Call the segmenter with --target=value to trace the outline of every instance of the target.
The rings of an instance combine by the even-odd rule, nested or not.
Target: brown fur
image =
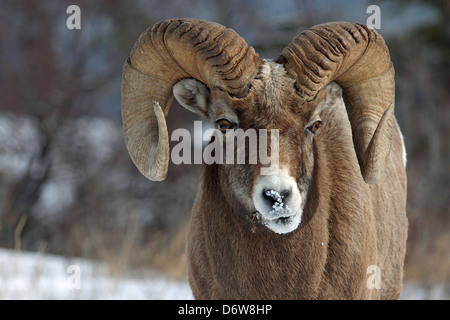
[[[251,93],[245,100],[235,100],[221,92],[211,91],[211,110],[220,109],[225,105],[236,113],[241,128],[276,128],[280,130],[280,165],[289,167],[289,174],[297,178],[298,189],[308,193],[300,226],[288,234],[277,234],[261,225],[254,219],[250,197],[260,165],[206,165],[192,213],[192,219],[187,246],[190,284],[195,298],[200,299],[396,299],[400,295],[407,234],[407,222],[405,213],[406,191],[406,177],[402,156],[403,148],[399,129],[394,130],[390,158],[380,181],[372,186],[363,181],[352,141],[351,129],[340,91],[335,84],[330,86],[314,102],[307,105],[299,105],[291,79],[279,73],[262,75],[254,81]],[[367,287],[367,269],[371,264],[381,268],[381,290],[371,289]],[[321,127],[312,138],[304,127],[318,115],[322,121]]]

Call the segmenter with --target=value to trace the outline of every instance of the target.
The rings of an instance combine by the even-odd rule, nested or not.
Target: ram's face
[[[212,122],[217,130],[215,138],[211,144],[219,144],[223,147],[217,149],[224,150],[220,163],[220,181],[226,198],[236,212],[245,212],[251,219],[277,233],[287,233],[296,229],[300,224],[314,165],[314,140],[319,133],[322,122],[317,101],[303,106],[294,88],[294,81],[287,76],[283,66],[273,62],[264,62],[259,73],[252,83],[252,87],[247,97],[236,99],[220,89],[210,90],[198,81],[191,79],[180,81],[174,88],[175,97],[182,105],[206,118]]]
[[[166,178],[170,156],[170,151],[166,120],[173,94],[184,106],[214,123],[219,131],[218,141],[223,145],[230,141],[231,132],[241,130],[268,130],[268,136],[277,131],[279,140],[265,139],[267,144],[260,148],[263,139],[258,131],[257,142],[248,143],[260,157],[261,149],[279,156],[275,159],[271,155],[270,164],[262,161],[227,164],[220,165],[219,176],[207,177],[220,180],[224,195],[237,212],[253,212],[265,226],[276,232],[287,233],[297,228],[301,221],[303,209],[317,155],[315,151],[322,136],[332,138],[326,131],[327,123],[321,119],[321,104],[327,105],[323,97],[326,86],[334,80],[341,86],[349,121],[352,129],[353,144],[364,181],[377,184],[390,157],[392,130],[394,126],[394,71],[385,42],[374,30],[360,24],[337,22],[315,26],[298,35],[280,54],[275,62],[264,61],[236,32],[217,23],[192,19],[172,19],[159,22],[141,34],[125,64],[122,79],[122,113],[126,144],[131,157],[139,170],[150,180],[160,181]],[[251,159],[254,152],[235,148],[235,156],[244,155]]]

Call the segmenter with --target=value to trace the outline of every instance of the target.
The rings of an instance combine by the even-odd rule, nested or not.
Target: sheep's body
[[[393,113],[395,97],[394,69],[385,43],[375,30],[360,24],[338,22],[315,26],[298,35],[281,53],[275,61],[262,60],[234,31],[216,23],[191,19],[174,19],[159,22],[144,32],[138,40],[124,66],[122,89],[122,112],[126,142],[131,158],[142,173],[151,180],[160,181],[166,177],[170,156],[170,151],[166,120],[173,95],[183,106],[215,124],[220,134],[216,140],[224,146],[236,138],[229,130],[242,133],[251,129],[258,132],[258,152],[271,153],[270,160],[235,164],[226,162],[206,166],[193,210],[187,248],[190,284],[196,298],[280,299],[397,298],[400,294],[406,243],[407,223],[405,212],[406,180],[402,138]],[[235,146],[235,154],[249,159],[256,149],[254,140],[245,151]],[[270,141],[261,147],[265,131],[270,133]]]
[[[190,285],[196,298],[207,299],[369,299],[377,298],[386,299],[398,298],[402,285],[402,274],[407,232],[407,222],[405,213],[406,183],[403,142],[399,128],[395,122],[390,159],[378,184],[368,185],[362,178],[352,142],[350,125],[344,105],[339,93],[328,90],[327,95],[334,95],[327,103],[336,104],[336,108],[329,108],[322,117],[327,126],[321,133],[329,138],[315,141],[315,159],[314,184],[309,192],[301,226],[291,233],[279,235],[249,220],[246,215],[235,212],[230,206],[229,191],[221,183],[221,165],[206,166],[192,213],[192,220],[187,244]],[[371,281],[380,275],[380,290]],[[380,269],[372,269],[368,267],[376,266]]]

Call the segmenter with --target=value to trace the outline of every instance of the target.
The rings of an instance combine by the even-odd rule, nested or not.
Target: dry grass
[[[108,264],[111,277],[119,280],[125,273],[131,269],[138,271],[154,271],[163,274],[173,280],[186,279],[187,275],[186,253],[185,250],[186,238],[189,222],[182,223],[179,229],[171,233],[155,232],[149,235],[145,235],[150,232],[139,225],[139,219],[131,216],[128,220],[128,224],[124,229],[125,231],[121,234],[115,234],[112,240],[112,235],[107,233],[93,232],[85,240],[94,251],[93,257]],[[113,245],[108,245],[108,243],[113,243]],[[82,238],[79,234],[78,238]]]
[[[424,241],[415,243],[413,247],[408,248],[408,252],[405,264],[405,280],[407,281],[412,280],[430,285],[430,284],[445,283],[450,284],[450,257],[449,253],[450,237],[450,232],[443,231]]]
[[[174,279],[183,278],[187,277],[186,244],[186,238],[189,227],[189,221],[185,222],[174,235],[170,236],[162,234],[157,235],[154,240],[145,246],[139,249],[141,252],[137,255],[143,258],[143,265],[146,267],[163,272],[170,277]]]

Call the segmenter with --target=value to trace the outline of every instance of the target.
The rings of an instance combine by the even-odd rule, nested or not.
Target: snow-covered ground
[[[61,257],[52,255],[27,252],[17,252],[0,248],[0,299],[116,299],[192,299],[193,297],[187,281],[173,280],[153,272],[144,273],[135,271],[130,271],[119,276],[112,276],[108,265],[104,263],[94,262],[85,259]]]
[[[194,299],[187,281],[175,280],[170,279],[166,276],[153,272],[145,272],[129,271],[118,276],[111,275],[111,271],[107,264],[79,258],[69,258],[52,255],[27,252],[17,252],[12,250],[0,249],[0,299],[118,299]],[[450,289],[448,285],[437,285],[427,288],[413,282],[407,282],[405,286],[400,299],[450,299]]]
[[[417,282],[413,281],[408,282],[404,283],[402,293],[400,297],[401,300],[450,300],[450,283],[442,283],[426,286]]]

